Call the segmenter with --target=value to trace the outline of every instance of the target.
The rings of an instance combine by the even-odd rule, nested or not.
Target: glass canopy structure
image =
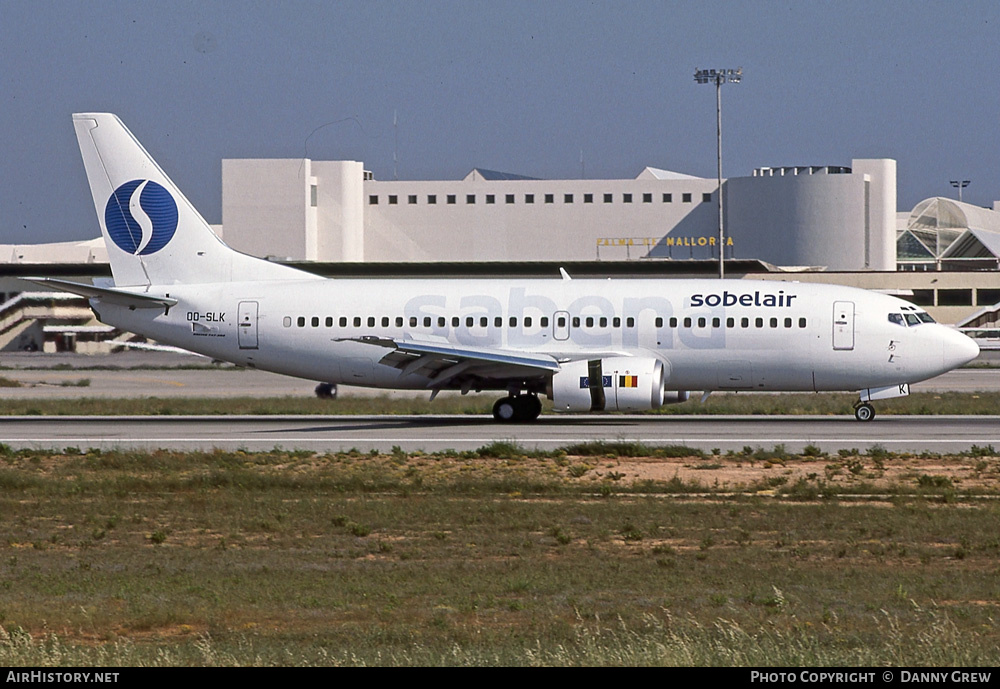
[[[1000,212],[940,197],[934,197],[920,202],[911,212],[905,227],[897,232],[897,262],[900,270],[975,270],[1000,268]]]

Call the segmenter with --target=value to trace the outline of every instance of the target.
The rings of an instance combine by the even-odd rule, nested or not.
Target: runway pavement
[[[707,450],[738,451],[747,446],[769,449],[779,444],[795,452],[812,443],[829,453],[846,448],[865,450],[877,445],[894,452],[960,452],[974,445],[1000,447],[1000,417],[912,416],[881,417],[870,423],[855,422],[853,415],[836,416],[732,417],[702,416],[601,416],[547,415],[530,424],[502,425],[485,416],[297,417],[22,417],[0,418],[0,441],[16,448],[125,448],[192,450],[233,450],[264,451],[276,447],[324,452],[377,450],[386,452],[397,446],[407,451],[470,450],[495,441],[513,441],[526,448],[550,450],[580,442],[607,440],[636,441],[652,445],[686,445]]]
[[[20,387],[0,388],[0,399],[17,399],[175,397],[216,398],[247,396],[274,397],[291,396],[295,397],[312,396],[317,381],[302,380],[267,372],[243,369],[226,364],[214,365],[202,357],[156,352],[132,352],[106,356],[7,354],[0,355],[0,364],[8,370],[0,370],[0,377],[19,382]],[[913,386],[912,391],[950,391],[967,392],[1000,390],[1000,368],[961,369]],[[347,396],[365,396],[384,395],[391,397],[430,396],[426,391],[389,391],[341,386],[340,393]]]
[[[578,442],[620,439],[658,445],[683,444],[703,449],[740,450],[745,446],[769,448],[781,443],[792,452],[812,443],[829,452],[844,448],[866,449],[877,444],[894,451],[959,451],[992,444],[1000,449],[1000,417],[881,417],[865,425],[847,413],[836,417],[602,416],[546,415],[533,424],[499,425],[489,417],[420,416],[366,417],[315,416],[301,417],[54,417],[0,418],[0,442],[18,448],[167,448],[189,450],[233,449],[266,450],[279,446],[285,449],[387,451],[396,445],[406,450],[474,449],[492,441],[513,440],[528,448],[552,449]],[[214,366],[204,359],[176,354],[135,352],[109,356],[3,354],[1,377],[17,381],[21,387],[0,388],[0,399],[82,398],[87,397],[157,397],[312,396],[315,382],[224,365]],[[913,386],[913,391],[1000,391],[1000,369],[961,369]],[[341,387],[340,395],[425,396],[427,392],[393,392]],[[331,413],[336,411],[336,401],[330,402]]]

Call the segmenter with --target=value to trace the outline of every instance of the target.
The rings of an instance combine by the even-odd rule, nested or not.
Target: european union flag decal
[[[588,376],[580,376],[580,389],[586,389],[590,387],[589,378]],[[612,376],[602,376],[602,387],[607,388],[612,388]]]

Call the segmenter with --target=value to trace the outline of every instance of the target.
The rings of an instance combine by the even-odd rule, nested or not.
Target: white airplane
[[[871,401],[905,395],[911,383],[934,377],[977,358],[980,349],[970,338],[934,322],[926,312],[898,298],[843,286],[740,280],[571,279],[564,270],[560,279],[328,279],[237,252],[225,245],[135,138],[114,114],[75,114],[74,123],[114,278],[93,286],[40,277],[36,282],[87,297],[101,322],[216,359],[316,381],[383,388],[440,390],[499,390],[508,393],[492,409],[497,421],[533,421],[541,411],[540,394],[550,397],[559,412],[643,411],[687,399],[689,391],[861,391],[854,413],[863,422],[875,417]]]

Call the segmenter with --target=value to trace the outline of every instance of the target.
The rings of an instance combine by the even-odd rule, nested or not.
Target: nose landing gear
[[[513,395],[497,400],[493,408],[493,415],[496,420],[505,423],[532,421],[538,417],[542,407],[541,402],[535,394],[527,394],[523,395]]]
[[[875,410],[870,401],[890,399],[910,395],[910,383],[901,383],[894,385],[864,389],[859,392],[859,400],[854,404],[855,416],[858,421],[868,422],[875,418]]]
[[[875,409],[869,402],[859,402],[854,405],[855,416],[858,421],[867,422],[873,420],[875,417]]]

